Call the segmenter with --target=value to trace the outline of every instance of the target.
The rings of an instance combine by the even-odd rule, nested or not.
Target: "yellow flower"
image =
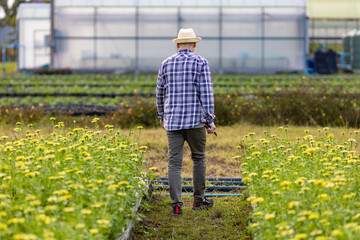
[[[323,233],[323,231],[318,229],[314,229],[314,230],[310,232],[310,236],[314,236],[319,235]]]
[[[334,137],[334,135],[332,134],[330,134],[326,137],[329,139],[333,139]]]
[[[118,192],[117,195],[120,196],[126,196],[128,195],[124,192]]]
[[[258,226],[260,224],[258,223],[252,223],[251,226],[253,228]]]
[[[347,194],[343,196],[343,199],[350,199],[355,197],[357,195],[354,193],[350,193],[352,194]]]
[[[35,201],[31,201],[30,204],[32,206],[37,206],[41,205],[41,201],[37,200],[33,200]]]
[[[110,221],[106,219],[101,219],[97,220],[97,222],[98,223],[100,227],[104,228],[108,228],[110,225]]]
[[[62,189],[60,190],[54,191],[53,194],[58,195],[64,195],[69,193],[67,189]]]
[[[306,235],[308,234],[302,233],[300,234],[295,235],[295,239],[307,239],[308,236]]]
[[[6,222],[9,224],[21,224],[25,222],[25,219],[23,218],[14,218],[10,219]]]
[[[298,217],[297,220],[298,222],[302,222],[306,220],[306,217],[302,216],[300,217]]]
[[[263,212],[259,211],[261,212],[256,212],[252,215],[255,216],[259,216],[263,214]]]
[[[90,229],[89,232],[91,234],[96,234],[100,231],[98,229],[94,228],[92,229]]]
[[[318,196],[319,200],[329,201],[330,199],[330,197],[326,194],[321,194],[319,195]]]
[[[74,212],[75,210],[75,208],[73,207],[67,207],[62,210],[65,212]]]
[[[81,214],[88,215],[89,215],[93,212],[91,210],[87,209],[82,209],[81,212]]]
[[[7,225],[5,224],[0,224],[0,230],[6,230],[7,229]]]
[[[264,198],[260,197],[259,198],[255,198],[252,202],[254,204],[256,204],[264,201]]]
[[[120,186],[116,184],[114,184],[109,186],[108,185],[107,190],[111,191],[115,190]]]
[[[360,213],[358,213],[351,219],[355,220],[360,218]]]
[[[242,178],[242,181],[246,183],[249,182],[251,182],[251,178],[249,177],[246,177]]]
[[[266,214],[264,217],[265,220],[269,220],[275,218],[275,214]]]
[[[72,196],[72,195],[67,194],[67,195],[62,196],[58,199],[60,203],[61,202],[66,201],[67,200],[73,197]]]
[[[19,161],[20,161],[24,159],[26,157],[22,156],[17,156],[19,157],[15,157],[17,158],[14,160]]]
[[[91,207],[96,208],[98,208],[102,206],[103,204],[99,202],[97,202],[93,204],[92,203]]]
[[[356,228],[357,226],[358,228],[358,224],[354,222],[349,222],[351,223],[347,223],[345,226],[345,228],[352,229]]]
[[[53,211],[57,209],[57,206],[55,205],[49,205],[45,207],[45,211]]]
[[[32,234],[18,233],[19,234],[15,234],[13,237],[14,240],[34,240],[39,239],[35,236],[37,235]]]
[[[288,213],[288,215],[293,215],[297,212],[294,210],[290,210],[286,213]]]
[[[284,181],[280,183],[280,186],[287,186],[291,184],[291,182],[289,181]]]
[[[85,228],[85,224],[81,223],[80,223],[76,225],[75,228],[80,229],[81,229]]]
[[[291,201],[288,205],[289,209],[291,209],[299,205],[299,202],[297,201]]]
[[[327,210],[323,212],[322,215],[327,216],[329,216],[333,214],[333,212],[328,210]]]
[[[313,213],[311,214],[310,214],[308,218],[310,219],[308,220],[317,219],[318,219],[319,216],[318,213]]]
[[[286,229],[288,230],[283,230],[281,234],[282,236],[286,236],[290,235],[294,233],[294,230],[292,229]]]
[[[57,201],[57,197],[53,196],[50,197],[46,200],[49,202],[56,202]]]
[[[333,230],[331,234],[332,236],[339,237],[343,236],[343,232],[339,230],[335,229],[337,230]]]
[[[24,198],[29,201],[34,200],[37,198],[33,195],[29,195]],[[1,199],[1,198],[0,197],[0,199]]]

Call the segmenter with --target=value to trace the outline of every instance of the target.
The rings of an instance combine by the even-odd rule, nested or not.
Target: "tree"
[[[16,18],[17,10],[20,4],[23,3],[30,2],[28,3],[35,2],[48,2],[50,1],[42,0],[14,0],[13,6],[12,4],[11,7],[8,0],[0,0],[0,8],[2,8],[5,14],[5,17],[2,19],[0,19],[0,25],[3,26],[8,25],[15,26],[16,24]]]

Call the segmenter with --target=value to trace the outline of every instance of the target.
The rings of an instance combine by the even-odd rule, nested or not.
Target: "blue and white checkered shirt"
[[[202,122],[206,122],[210,125],[215,117],[214,112],[214,104],[213,89],[209,65],[206,59],[198,55],[194,54],[191,50],[183,49],[176,54],[166,59],[162,64],[159,70],[157,82],[156,100],[158,117],[164,122],[164,128],[168,131],[172,131],[193,128]]]

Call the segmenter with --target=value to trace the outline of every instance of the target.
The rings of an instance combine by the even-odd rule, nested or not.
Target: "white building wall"
[[[18,51],[18,70],[27,69],[31,69],[38,68],[50,63],[50,49],[48,40],[50,35],[50,4],[20,4],[17,17],[18,41],[19,46]]]

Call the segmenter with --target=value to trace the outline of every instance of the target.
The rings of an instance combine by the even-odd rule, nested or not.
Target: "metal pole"
[[[240,190],[244,189],[243,187],[233,186],[206,186],[205,189],[205,191],[216,191],[214,190],[221,191],[227,191]],[[169,190],[169,186],[153,186],[155,190]],[[193,186],[182,186],[182,191],[193,191]]]
[[[223,15],[223,8],[221,7],[219,7],[219,69],[221,76],[223,72],[222,61],[223,61],[222,56],[223,55],[222,52],[222,31]],[[222,7],[222,4],[221,5]]]
[[[261,70],[263,74],[265,70],[265,38],[264,34],[265,36],[265,11],[264,7],[261,7],[262,14],[261,21]]]
[[[224,178],[218,177],[220,178],[206,178],[206,181],[211,181],[209,182],[214,181],[242,181],[242,178]],[[191,181],[194,179],[192,178],[182,178],[183,181]],[[157,179],[164,180],[168,180],[168,178],[166,177],[160,177],[158,178],[154,178]]]
[[[135,40],[135,74],[138,74],[139,72],[139,6],[137,3],[135,17],[136,30],[135,35],[136,33]]]
[[[19,58],[19,53],[20,49],[18,48],[17,48],[16,55],[16,70],[19,71],[19,67],[20,63]],[[19,31],[20,27],[19,28],[20,20],[17,20],[16,31],[16,37],[17,41],[15,42],[20,43],[19,35]]]
[[[94,23],[93,21],[94,27],[94,57],[93,55],[94,61],[94,69],[96,72],[97,68],[97,7],[94,7]]]
[[[33,69],[37,68],[36,67],[36,53],[37,49],[36,42],[36,36],[37,30],[34,30],[33,33]]]
[[[26,51],[25,53],[26,49],[25,45],[20,45],[18,46],[19,48],[22,47],[23,49],[23,74],[25,75],[26,74],[25,61]]]
[[[178,27],[177,31],[179,31],[181,27],[181,12],[180,7],[177,7],[177,27]]]
[[[51,21],[50,38],[50,68],[54,68],[55,62],[55,26],[55,15],[54,17],[55,10],[54,12],[55,6],[55,1],[57,0],[51,0],[51,17],[50,15]]]
[[[221,186],[228,185],[238,185],[243,186],[246,184],[242,181],[211,181],[210,184],[213,185],[223,185]],[[169,184],[169,181],[167,180],[153,180],[152,183],[167,185]],[[184,181],[181,183],[186,184],[190,184],[193,182],[191,181]]]
[[[203,196],[208,197],[240,197],[244,195],[242,194],[206,194]],[[182,193],[181,196],[193,196],[193,194],[190,194]],[[170,196],[170,194],[166,193],[164,194],[160,194],[158,195]]]
[[[5,62],[6,54],[6,46],[8,45],[4,44],[3,43],[2,50],[2,59],[3,73],[4,77],[6,73],[6,66]]]
[[[308,19],[306,13],[306,11],[304,17],[303,21],[304,41],[304,63],[305,75],[308,75],[309,71],[308,73],[307,61],[308,45]]]

